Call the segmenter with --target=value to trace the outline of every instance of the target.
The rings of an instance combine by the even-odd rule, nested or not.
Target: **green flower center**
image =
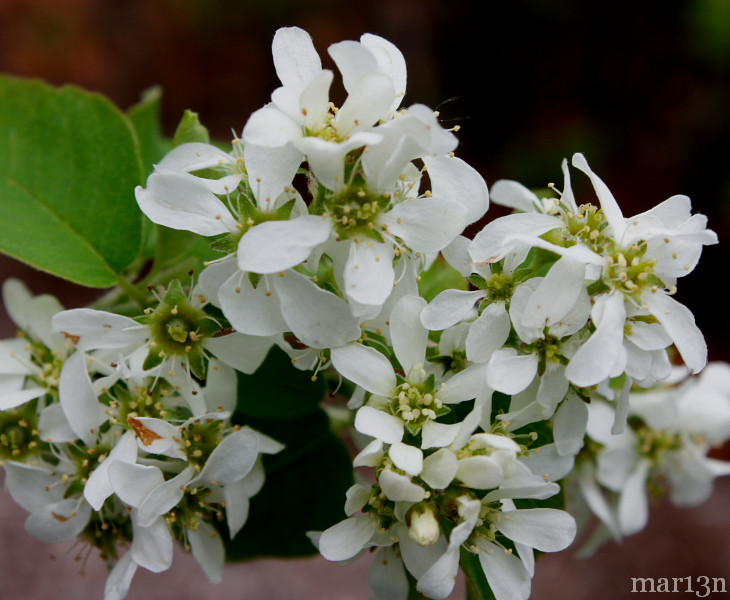
[[[327,208],[335,224],[335,228],[338,238],[345,239],[365,236],[382,242],[382,236],[379,231],[383,229],[377,222],[377,218],[381,211],[388,206],[390,195],[377,195],[370,192],[364,187],[353,185],[347,187],[327,200]]]
[[[35,402],[31,402],[20,408],[0,412],[0,464],[6,460],[23,461],[40,451],[41,442],[37,428],[37,418],[35,406]]]
[[[206,419],[205,421],[201,420],[192,423],[182,430],[183,444],[183,449],[190,463],[193,464],[198,471],[202,469],[211,454],[220,443],[222,438],[222,431],[225,426],[225,422],[213,419]]]
[[[654,273],[656,266],[656,259],[644,259],[647,247],[646,242],[640,241],[626,249],[619,249],[608,256],[608,267],[605,274],[606,283],[625,294],[631,296],[638,294],[647,287],[663,288],[664,284]]]

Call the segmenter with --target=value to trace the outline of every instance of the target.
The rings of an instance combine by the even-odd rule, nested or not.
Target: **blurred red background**
[[[232,129],[240,132],[249,114],[267,102],[277,82],[270,56],[270,41],[279,26],[298,25],[310,31],[327,67],[326,46],[370,31],[387,38],[403,50],[410,71],[406,104],[420,102],[439,108],[444,125],[461,125],[459,155],[476,167],[490,184],[500,178],[514,178],[533,188],[560,181],[560,160],[580,150],[613,191],[626,215],[638,213],[676,193],[689,194],[696,212],[706,213],[722,244],[707,248],[698,269],[680,283],[678,298],[692,309],[708,340],[711,360],[730,360],[729,325],[721,277],[727,273],[730,194],[730,4],[726,0],[646,1],[517,0],[506,4],[460,0],[375,0],[358,4],[343,0],[205,0],[66,0],[4,0],[0,5],[0,72],[78,85],[105,94],[125,109],[153,84],[163,87],[163,129],[170,135],[186,107],[196,111],[215,137],[228,140]],[[685,510],[659,505],[646,531],[581,563],[567,555],[544,557],[539,561],[533,596],[536,600],[586,598],[613,599],[630,597],[630,577],[730,577],[730,481],[720,481],[714,497],[703,507]],[[344,568],[317,558],[293,562],[275,561],[231,566],[223,585],[210,587],[188,557],[179,557],[171,573],[137,575],[129,598],[174,598],[368,599],[365,581],[366,561]],[[29,538],[22,529],[23,514],[3,492],[0,497],[0,582],[2,597],[41,600],[61,598],[101,598],[104,568],[95,556],[89,557],[87,578],[76,577],[75,551],[56,550],[57,560],[47,560],[48,547]],[[99,293],[62,282],[0,256],[0,279],[21,276],[35,293],[54,292],[67,307],[83,305]],[[13,336],[14,328],[2,311],[1,336]],[[587,182],[575,177],[579,195],[591,193]],[[494,206],[488,216],[504,214]]]

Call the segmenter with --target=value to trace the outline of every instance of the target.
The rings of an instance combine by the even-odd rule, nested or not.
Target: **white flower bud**
[[[431,546],[437,542],[441,533],[441,528],[433,508],[427,504],[414,506],[409,515],[409,536],[418,544],[423,547]]]

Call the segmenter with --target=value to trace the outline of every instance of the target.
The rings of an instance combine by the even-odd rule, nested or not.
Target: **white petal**
[[[420,486],[412,482],[409,477],[399,474],[385,468],[380,474],[379,481],[382,491],[388,499],[396,502],[401,501],[418,502],[424,499],[426,495],[426,491]]]
[[[203,180],[190,174],[161,167],[148,178],[146,188],[139,187],[135,189],[136,200],[140,208],[152,222],[175,229],[190,231],[206,237],[234,231],[236,223],[226,205],[208,188]],[[232,181],[229,186],[232,193],[238,184]]]
[[[420,476],[429,486],[435,489],[445,489],[449,485],[456,475],[458,463],[456,456],[452,451],[446,448],[442,448],[424,459],[422,472]]]
[[[446,329],[472,314],[475,302],[485,297],[485,292],[481,290],[470,291],[447,289],[434,298],[423,310],[421,314],[421,321],[424,327],[430,330],[439,330]]]
[[[272,53],[277,74],[283,85],[297,91],[301,92],[311,79],[321,71],[321,62],[309,34],[301,28],[295,27],[285,27],[277,30],[272,45]]]
[[[393,444],[401,441],[404,432],[403,423],[398,417],[369,406],[362,406],[356,414],[354,426],[358,432],[374,437],[388,443]]]
[[[370,392],[387,398],[393,395],[396,389],[396,377],[391,363],[384,355],[373,348],[353,343],[341,347],[332,349],[331,354],[332,363],[337,371],[346,378],[361,386]]]
[[[626,314],[623,295],[619,292],[597,296],[592,314],[596,322],[595,316],[600,312],[601,316],[596,329],[589,339],[584,343],[572,358],[565,372],[566,376],[573,384],[583,387],[594,385],[601,382],[609,376],[623,350],[624,329],[626,320]]]
[[[490,197],[492,201],[503,206],[509,207],[524,212],[535,212],[537,207],[541,205],[540,199],[530,190],[520,183],[512,180],[498,180],[492,186],[490,192]]]
[[[585,403],[576,396],[574,394],[564,402],[556,413],[553,425],[555,444],[559,455],[564,456],[576,455],[582,447],[588,418],[588,410]]]
[[[288,271],[284,277],[274,276],[273,286],[280,296],[282,314],[293,333],[305,344],[314,348],[330,348],[343,345],[360,337],[361,331],[358,320],[352,316],[347,303],[337,296],[320,288],[308,278],[293,271]]]
[[[377,520],[366,516],[349,518],[334,525],[323,532],[319,540],[319,551],[327,560],[336,561],[346,560],[353,557],[365,547],[376,532],[378,527]]]
[[[532,354],[524,355],[515,355],[513,351],[499,350],[494,352],[488,365],[487,376],[487,383],[492,388],[506,394],[513,395],[527,388],[534,378],[537,372],[538,363],[537,356]]]
[[[42,396],[48,391],[43,388],[33,387],[28,389],[22,390],[4,392],[0,392],[0,411],[3,411],[17,407],[27,402],[32,399]]]
[[[63,498],[64,487],[60,485],[53,486],[59,481],[44,469],[8,461],[5,465],[5,486],[10,495],[16,503],[28,512],[37,512],[43,510],[46,505],[59,501]]]
[[[412,476],[418,476],[421,472],[424,464],[422,451],[419,448],[398,442],[391,446],[388,453],[394,464],[397,468]]]
[[[590,178],[601,205],[603,211],[613,232],[614,236],[617,240],[621,240],[624,234],[626,227],[626,221],[613,195],[605,184],[590,168],[584,156],[579,153],[575,153],[572,158],[572,165],[585,173]]]
[[[91,507],[85,502],[79,502],[78,498],[70,498],[45,506],[40,510],[29,515],[25,523],[26,531],[34,537],[44,542],[53,543],[70,540],[77,536],[86,526],[91,516]]]
[[[336,127],[339,134],[345,136],[350,132],[355,131],[375,125],[380,120],[386,117],[395,98],[395,92],[393,88],[393,83],[389,77],[379,72],[375,71],[357,77],[349,86],[347,98],[336,115]]]
[[[250,471],[258,456],[258,437],[251,431],[241,429],[230,434],[224,438],[212,452],[199,476],[196,478],[196,482],[213,485],[224,485],[241,480]]]
[[[301,139],[303,135],[301,125],[286,114],[273,105],[268,105],[254,112],[247,121],[243,131],[242,137],[245,143],[266,148],[274,148],[281,147],[295,140]]]
[[[503,511],[503,518],[498,524],[498,529],[509,538],[544,552],[553,552],[562,550],[571,544],[576,534],[576,523],[572,516],[565,511],[546,508]]]
[[[381,71],[388,75],[392,81],[396,97],[390,110],[395,110],[405,94],[406,89],[407,73],[405,60],[399,49],[392,43],[376,35],[366,33],[360,37],[361,44],[367,48],[374,56]]]
[[[660,290],[655,293],[646,293],[642,295],[642,299],[650,311],[664,327],[674,342],[687,367],[694,373],[701,371],[707,363],[707,346],[702,333],[696,325],[693,315],[689,309]]]
[[[141,465],[115,460],[107,460],[110,464],[108,471],[108,477],[114,492],[124,503],[136,508],[140,506],[149,493],[164,482],[164,477],[158,467]]]
[[[272,210],[274,202],[284,191],[290,185],[303,158],[302,153],[292,146],[286,146],[270,148],[247,143],[244,148],[244,159],[250,185],[261,210]]]
[[[460,234],[467,223],[465,218],[467,211],[462,205],[454,201],[432,197],[422,197],[417,199],[403,201],[379,218],[381,224],[386,225],[391,233],[403,239],[412,250],[425,253],[439,251],[453,241],[456,236]]]
[[[442,384],[442,388],[438,392],[439,399],[446,404],[458,403],[475,398],[482,398],[486,396],[491,396],[492,390],[487,386],[485,365],[471,365],[465,369],[459,372]]]
[[[260,281],[255,289],[248,276],[238,271],[231,276],[220,288],[218,295],[222,310],[233,327],[240,333],[258,336],[270,336],[285,332],[289,327],[282,317],[279,297],[275,290],[270,289],[265,278]]]
[[[496,600],[527,600],[530,595],[531,587],[531,575],[516,555],[506,553],[502,547],[486,541],[484,545],[492,552],[479,552],[479,558],[482,568]]]
[[[159,518],[147,527],[141,527],[133,518],[133,542],[130,552],[135,562],[139,565],[155,573],[165,571],[171,566],[173,557],[173,540],[169,530],[163,518]]]
[[[442,198],[455,201],[461,204],[466,210],[465,220],[466,224],[473,223],[482,217],[487,210],[489,203],[489,193],[486,183],[476,170],[461,159],[447,155],[445,156],[426,156],[422,158],[427,169],[432,186],[433,195],[438,198]]]
[[[619,500],[618,515],[621,531],[625,535],[632,535],[642,530],[648,522],[648,499],[646,487],[650,465],[648,461],[642,460],[637,464],[635,470],[628,476]]]
[[[583,288],[586,268],[585,264],[567,257],[562,257],[552,266],[535,291],[528,302],[523,315],[525,325],[543,327],[547,324],[556,323],[566,316],[575,305]]]
[[[242,236],[238,248],[238,265],[241,270],[264,274],[275,273],[291,268],[306,260],[313,249],[327,240],[332,230],[332,224],[329,219],[313,215],[304,215],[288,221],[267,221],[253,227]]]
[[[391,312],[390,323],[390,331],[393,349],[398,360],[403,368],[407,379],[411,370],[418,365],[424,366],[426,347],[428,340],[428,332],[421,324],[420,314],[426,305],[425,299],[415,296],[405,296],[399,300]]]
[[[466,350],[469,360],[480,363],[488,361],[494,352],[502,348],[509,335],[511,327],[510,317],[503,302],[492,302],[483,310],[481,314],[472,324],[466,339]]]
[[[553,216],[536,213],[519,213],[498,218],[488,224],[475,236],[470,249],[470,254],[473,260],[478,263],[492,263],[501,259],[512,249],[512,245],[505,243],[506,238],[515,234],[519,234],[537,237],[553,229],[564,226],[561,220]]]
[[[365,239],[353,239],[349,245],[349,255],[344,272],[345,292],[348,298],[362,304],[381,306],[387,299],[393,290],[394,277],[393,264],[393,245],[389,243],[382,243]]]
[[[128,346],[144,343],[149,334],[148,328],[125,316],[103,311],[83,308],[62,311],[52,318],[53,329],[73,341],[76,346],[83,350],[124,348]]]
[[[194,466],[190,465],[174,477],[166,481],[157,487],[148,494],[140,506],[137,512],[139,521],[142,526],[150,525],[156,518],[167,513],[179,503],[184,494],[184,487],[191,481],[195,471]]]
[[[440,423],[429,420],[422,426],[422,448],[427,449],[437,447],[445,447],[453,444],[460,432],[460,424],[450,424]]]
[[[209,338],[205,340],[204,345],[205,349],[210,351],[223,362],[239,371],[248,374],[254,373],[265,359],[273,343],[271,337],[254,336],[237,333]]]
[[[229,154],[213,145],[199,142],[185,143],[171,149],[157,165],[171,169],[191,172],[211,168],[222,165],[227,165],[235,162],[235,159]]]
[[[93,390],[85,364],[85,356],[83,352],[77,351],[64,363],[59,380],[59,397],[62,408],[70,426],[77,436],[89,446],[94,446],[99,427],[106,419],[101,406]]]
[[[127,552],[113,567],[106,580],[104,591],[104,600],[124,600],[126,597],[133,578],[138,566],[132,559],[131,552]]]
[[[475,489],[491,489],[499,486],[503,479],[503,471],[498,462],[494,460],[489,456],[473,456],[459,460],[456,478],[460,480],[468,487]]]
[[[117,442],[106,459],[91,473],[84,488],[84,496],[89,504],[96,510],[100,510],[105,500],[115,492],[110,476],[110,468],[116,462],[132,463],[136,461],[137,453],[137,446],[135,436],[132,432],[126,432]],[[134,489],[130,489],[130,494],[134,493]]]
[[[197,529],[187,529],[187,534],[191,549],[193,555],[203,570],[205,574],[212,583],[218,583],[222,581],[225,557],[225,553],[223,543],[220,536],[214,528],[204,521],[200,521]]]
[[[368,577],[368,585],[373,594],[373,600],[405,600],[408,596],[408,582],[403,563],[397,551],[390,547],[380,549],[372,564]]]

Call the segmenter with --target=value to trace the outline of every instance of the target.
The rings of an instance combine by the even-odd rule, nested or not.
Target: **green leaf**
[[[328,419],[322,409],[295,419],[247,419],[245,423],[287,445],[279,454],[264,457],[266,479],[263,489],[252,499],[247,523],[235,538],[226,543],[228,560],[240,560],[265,556],[295,557],[316,554],[316,549],[305,533],[309,531],[321,531],[344,519],[345,493],[352,484],[352,471],[351,458],[343,443],[330,431]]]
[[[210,143],[210,137],[207,129],[200,121],[197,113],[189,110],[186,110],[178,125],[172,141],[172,148],[176,147],[184,143],[200,142],[205,143]]]
[[[462,547],[460,551],[460,565],[466,576],[467,586],[467,600],[495,600],[495,597],[487,581],[482,569],[477,555],[471,553]]]
[[[140,147],[141,156],[146,177],[153,171],[154,164],[158,163],[171,148],[171,141],[163,136],[161,124],[161,106],[162,90],[158,87],[153,87],[143,92],[140,102],[132,106],[127,112],[130,121],[136,132]]]
[[[290,357],[282,350],[274,345],[260,368],[252,375],[238,373],[238,403],[236,412],[247,417],[253,417],[279,419],[287,419],[310,413],[317,410],[326,393],[326,383],[322,377],[312,382],[312,373],[308,371],[300,371],[293,366]]]
[[[0,251],[40,269],[80,284],[92,287],[109,287],[115,284],[124,270],[137,257],[142,237],[142,218],[135,199],[134,188],[144,181],[138,141],[129,120],[104,97],[69,86],[54,88],[40,81],[23,80],[2,76],[0,80]]]
[[[421,278],[418,284],[420,294],[428,303],[432,300],[440,293],[448,289],[468,290],[469,288],[467,279],[440,257],[438,258],[428,270],[421,274]]]

